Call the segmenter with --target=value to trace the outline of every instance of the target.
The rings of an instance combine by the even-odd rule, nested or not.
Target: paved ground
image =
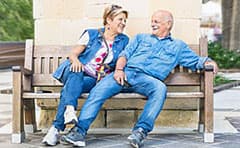
[[[240,134],[234,134],[228,133],[230,134],[215,134],[215,142],[213,143],[203,143],[202,139],[202,135],[198,134],[167,134],[149,135],[144,144],[144,148],[239,148],[240,144]],[[126,139],[127,135],[91,135],[87,137],[87,144],[86,148],[130,148]],[[6,147],[10,148],[15,147],[24,148],[28,147],[33,148],[46,147],[40,143],[41,139],[43,136],[42,132],[41,134],[28,135],[28,139],[22,144],[10,144],[9,140],[11,136],[1,134],[0,137],[0,143],[1,147]],[[58,148],[64,148],[73,147],[70,145],[65,145],[59,144],[55,147]]]
[[[235,87],[230,89],[215,93],[214,96],[214,122],[215,142],[210,144],[203,143],[202,135],[194,132],[190,130],[185,130],[185,133],[178,133],[178,129],[165,129],[166,133],[173,133],[171,134],[160,134],[156,135],[152,134],[147,137],[144,148],[161,148],[159,147],[174,148],[178,147],[182,148],[240,148],[240,87]],[[11,94],[0,94],[0,146],[3,147],[13,148],[17,147],[22,148],[29,147],[33,148],[46,147],[40,143],[44,133],[41,132],[34,134],[27,135],[27,140],[22,144],[18,145],[10,143],[11,135],[11,115],[12,111],[11,104]],[[87,138],[87,147],[92,148],[97,148],[95,147],[104,148],[129,148],[128,142],[126,140],[128,134],[118,135],[102,135],[90,134]],[[0,70],[0,90],[5,90],[11,88],[11,71],[7,70]],[[60,144],[56,147],[72,147],[69,145],[64,145]],[[240,74],[234,74],[234,77],[240,77]],[[37,117],[39,113],[37,109]]]

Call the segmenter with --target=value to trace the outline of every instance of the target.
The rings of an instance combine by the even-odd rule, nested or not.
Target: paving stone
[[[236,117],[226,117],[227,120],[240,132],[240,116]]]

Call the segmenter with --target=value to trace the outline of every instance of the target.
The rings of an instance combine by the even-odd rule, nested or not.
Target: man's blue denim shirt
[[[102,37],[98,30],[99,29],[88,29],[86,31],[85,29],[84,33],[87,31],[89,34],[89,41],[87,45],[86,44],[86,48],[83,53],[80,54],[79,57],[78,57],[82,64],[86,64],[87,63],[94,58],[95,55],[100,48],[102,43]],[[113,52],[113,59],[109,65],[112,69],[114,69],[119,55],[128,43],[129,39],[126,35],[121,33],[122,34],[119,34],[115,37],[112,48]],[[71,65],[70,61],[68,59],[61,64],[53,74],[53,77],[61,82],[62,82],[62,77],[65,69]],[[104,32],[104,28],[102,28],[101,31]]]
[[[180,40],[173,39],[170,35],[162,39],[160,39],[154,35],[148,34],[138,34],[132,39],[125,49],[121,53],[119,56],[125,56],[127,60],[127,64],[126,67],[133,68],[143,72],[151,76],[161,80],[164,80],[169,74],[178,64],[185,67],[192,69],[190,70],[202,69],[206,60],[209,58],[199,56],[189,48],[187,44]]]

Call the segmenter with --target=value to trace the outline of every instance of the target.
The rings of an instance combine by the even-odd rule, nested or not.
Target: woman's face
[[[112,19],[109,19],[108,23],[109,23],[110,30],[117,34],[122,33],[126,25],[126,18],[127,20],[126,15],[125,13],[120,13]]]

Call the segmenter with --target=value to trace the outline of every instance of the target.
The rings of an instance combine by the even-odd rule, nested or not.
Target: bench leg
[[[206,142],[210,143],[214,142],[214,133],[204,133],[204,142]]]
[[[204,99],[200,99],[199,106],[199,118],[198,131],[199,133],[203,133],[204,131]]]
[[[198,127],[198,131],[199,133],[203,133],[204,131],[204,124],[203,123],[199,123]]]
[[[214,142],[213,124],[213,111],[214,113],[213,106],[213,73],[211,72],[205,72],[205,90],[204,107],[204,138],[204,142]]]
[[[21,72],[13,72],[13,92],[12,109],[12,143],[20,143],[24,140],[25,136],[25,134],[23,126],[24,123],[23,118],[23,108],[22,93],[21,81],[22,82]]]
[[[33,99],[29,100],[24,100],[24,105],[25,119],[25,123],[24,128],[26,133],[32,133],[36,132],[36,124],[35,109],[35,104]]]
[[[23,131],[22,133],[16,134],[13,133],[12,136],[12,143],[14,143],[18,144],[23,142],[25,138],[25,134]]]

